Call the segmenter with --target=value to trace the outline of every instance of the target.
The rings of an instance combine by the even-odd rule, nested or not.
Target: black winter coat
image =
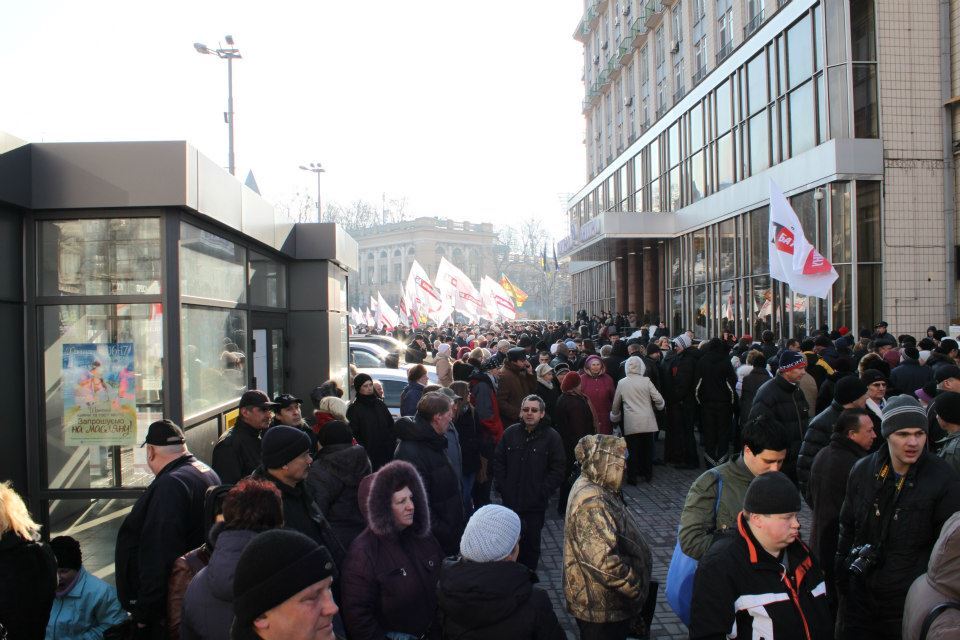
[[[394,419],[384,402],[376,395],[367,396],[360,395],[349,405],[346,415],[353,433],[358,443],[364,447],[372,465],[372,470],[375,471],[391,460],[396,446],[396,438],[393,427]]]
[[[497,446],[494,461],[494,478],[504,505],[518,513],[530,511],[545,511],[549,499],[565,478],[566,459],[560,434],[541,420],[531,433],[522,422],[507,428]]]
[[[801,443],[806,432],[809,422],[807,402],[799,386],[790,383],[779,374],[761,386],[754,399],[750,414],[750,419],[763,414],[771,416],[785,428],[791,442],[782,471],[796,481],[796,463]]]
[[[317,506],[326,519],[343,548],[348,548],[352,541],[366,526],[360,510],[358,499],[358,489],[361,479],[371,473],[371,464],[366,452],[362,446],[349,444],[336,444],[323,447],[312,464],[306,482],[312,493]]]
[[[452,368],[453,372],[453,377],[455,381],[468,381],[474,369],[473,365],[459,361],[455,361]]]
[[[562,393],[557,402],[553,423],[556,431],[560,434],[566,459],[566,476],[570,475],[575,462],[575,447],[583,436],[596,433],[593,414],[586,398],[580,394],[570,393]],[[578,375],[572,372],[567,375]]]
[[[814,555],[824,563],[824,569],[829,576],[833,575],[833,560],[836,556],[839,531],[839,517],[850,472],[856,462],[869,453],[845,435],[836,433],[831,436],[829,445],[821,450],[814,459],[807,492],[807,501],[813,511],[813,518],[809,543]]]
[[[40,640],[44,638],[57,584],[57,562],[50,548],[44,543],[25,540],[9,529],[0,538],[0,623],[7,630],[10,640]]]
[[[750,372],[746,374],[741,382],[741,387],[739,421],[741,425],[745,424],[749,417],[757,391],[765,383],[772,379],[763,367],[754,367]]]
[[[949,464],[935,455],[925,451],[910,468],[893,506],[896,517],[891,521],[883,547],[883,565],[868,574],[862,583],[850,586],[851,591],[855,589],[865,590],[875,595],[877,610],[894,621],[902,617],[905,595],[914,579],[925,572],[932,548],[946,519],[960,509],[960,478]],[[838,579],[841,567],[847,576],[845,557],[852,547],[878,541],[880,525],[874,502],[879,499],[884,482],[879,477],[881,470],[890,463],[889,446],[882,446],[879,450],[858,461],[850,472],[846,494],[840,514],[840,531],[838,545]],[[886,483],[895,483],[891,468]],[[881,514],[890,512],[881,507]]]
[[[806,498],[806,488],[810,480],[811,467],[815,458],[819,452],[830,444],[834,426],[843,410],[843,406],[834,400],[830,406],[811,420],[805,433],[799,452],[797,462],[797,473],[800,487]]]
[[[284,521],[284,528],[302,533],[321,545],[326,546],[338,567],[341,565],[346,549],[341,543],[313,498],[312,489],[303,481],[292,487],[277,479],[261,466],[251,476],[272,482],[281,493]]]
[[[934,380],[935,373],[933,369],[925,365],[921,365],[918,361],[906,359],[899,365],[892,369],[889,380],[891,388],[888,395],[905,394],[916,397],[915,392]]]
[[[735,389],[737,380],[735,372],[728,354],[711,351],[703,354],[698,360],[695,369],[695,390],[696,398],[700,404],[722,403],[733,406],[736,399]]]
[[[466,476],[472,473],[476,473],[480,469],[481,439],[480,425],[475,409],[470,405],[455,418],[454,423],[460,443],[461,453],[461,463],[462,475]]]
[[[758,543],[740,513],[737,532],[720,538],[700,561],[695,574],[691,610],[690,639],[725,639],[732,628],[736,629],[738,638],[764,638],[768,640],[821,640],[833,637],[833,622],[828,606],[823,574],[815,558],[799,539],[784,549],[789,558],[789,577],[784,577],[784,567]]]
[[[671,354],[662,361],[661,368],[661,377],[666,394],[665,399],[668,404],[681,402],[694,399],[697,357],[691,349],[686,349],[681,352]]]
[[[144,494],[140,496],[123,522],[117,535],[115,554],[116,582],[119,600],[125,609],[131,612],[138,623],[153,625],[165,617],[169,578],[173,564],[179,557],[203,544],[206,540],[204,509],[206,489],[220,484],[220,479],[214,471],[191,455],[187,454],[169,463],[157,475]]]
[[[438,619],[444,638],[463,640],[562,640],[567,637],[560,626],[547,593],[533,586],[536,579],[528,568],[516,562],[504,561],[477,563],[464,560],[447,559],[443,566],[438,587],[439,605]]]
[[[234,427],[222,435],[213,450],[211,465],[223,484],[235,484],[243,478],[248,476],[260,465],[261,447],[261,431],[246,424],[242,419],[238,419]]]
[[[440,543],[446,556],[458,553],[460,538],[465,527],[461,486],[455,470],[446,453],[447,441],[445,436],[437,434],[430,424],[418,414],[416,416],[400,418],[395,424],[396,432],[400,440],[393,459],[407,461],[415,467],[422,478],[427,494],[431,519],[431,531]]]
[[[559,381],[553,380],[552,388],[548,388],[538,381],[537,386],[534,392],[543,399],[546,406],[546,414],[552,424],[556,424],[554,418],[556,411],[556,405],[560,395]]]

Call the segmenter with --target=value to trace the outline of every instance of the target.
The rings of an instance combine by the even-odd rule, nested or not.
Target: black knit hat
[[[845,376],[836,383],[834,391],[834,398],[839,404],[844,405],[856,401],[868,392],[867,384],[859,378],[855,376]]]
[[[256,618],[312,585],[336,574],[335,565],[327,549],[302,533],[287,529],[273,529],[259,534],[250,541],[241,554],[236,566],[233,584],[233,607],[235,616],[230,636],[235,639],[257,638],[252,626]]]
[[[323,425],[319,432],[319,442],[322,447],[338,444],[351,444],[354,438],[350,426],[344,422],[339,420],[332,420]]]
[[[936,399],[936,403],[937,415],[949,424],[960,424],[960,393],[950,392],[941,392]]]
[[[784,473],[777,471],[772,471],[755,477],[751,482],[745,494],[743,509],[747,513],[764,515],[793,513],[801,511],[801,501],[799,492],[794,484]]]
[[[312,449],[312,443],[308,435],[299,429],[284,425],[276,425],[269,428],[262,437],[261,444],[261,459],[265,469],[279,469],[304,452]]]
[[[372,377],[365,373],[360,373],[353,379],[353,384],[356,394],[359,395],[361,387],[368,381],[372,381]]]
[[[49,544],[56,558],[58,568],[63,569],[67,569],[80,570],[82,563],[82,554],[80,544],[76,539],[68,536],[58,536],[51,539]]]

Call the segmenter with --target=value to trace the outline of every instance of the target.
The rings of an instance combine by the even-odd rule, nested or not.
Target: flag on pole
[[[491,278],[485,275],[481,281],[481,298],[483,299],[484,309],[489,319],[494,321],[498,318],[502,318],[506,320],[516,320],[516,314],[515,302],[511,294],[506,291],[501,285]]]
[[[528,296],[525,292],[513,283],[510,280],[506,275],[502,273],[499,283],[503,289],[513,297],[516,307],[518,308],[522,307],[523,303],[527,300]]]
[[[830,262],[811,244],[807,240],[798,217],[778,186],[770,179],[769,252],[770,274],[772,278],[787,283],[795,293],[824,298],[830,293],[833,284],[838,278],[838,274]]]
[[[557,254],[556,243],[554,243],[553,246],[553,255],[554,271],[559,271],[559,262],[558,264]]]
[[[408,302],[407,307],[408,311],[415,316],[421,315],[432,317],[439,313],[443,304],[439,294],[434,286],[430,281],[426,272],[415,259],[411,266],[405,286],[404,294]]]
[[[396,313],[384,299],[378,290],[377,299],[377,324],[382,326],[388,331],[392,331],[399,323],[399,318]]]
[[[547,248],[546,243],[544,243],[542,252],[542,256],[540,261],[542,270],[545,272],[547,271]]]
[[[375,327],[375,320],[373,315],[368,307],[364,314],[365,318],[365,323],[367,327],[371,329]]]
[[[454,310],[461,312],[472,319],[478,319],[481,314],[482,305],[480,293],[475,287],[469,278],[458,268],[444,258],[441,258],[436,279],[436,285],[441,294],[442,298],[446,303],[451,304]]]

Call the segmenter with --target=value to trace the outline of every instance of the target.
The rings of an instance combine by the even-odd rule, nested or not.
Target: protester
[[[453,423],[457,433],[461,449],[462,479],[462,493],[465,516],[473,512],[473,491],[476,477],[481,465],[481,429],[476,411],[469,401],[470,388],[468,383],[463,381],[454,381],[449,388],[457,395],[454,405]]]
[[[545,415],[553,425],[556,411],[556,404],[560,395],[560,381],[556,379],[554,369],[548,364],[541,364],[536,367],[535,371],[537,378],[537,384],[534,393],[543,399],[546,406]]]
[[[260,533],[247,544],[237,563],[233,586],[233,600],[234,618],[231,629],[231,640],[334,640],[333,622],[338,610],[332,591],[332,587],[336,568],[328,551],[310,538],[295,531],[278,529]]]
[[[817,561],[800,539],[797,515],[801,507],[800,495],[791,479],[781,472],[774,471],[755,477],[744,496],[743,510],[738,517],[736,534],[722,538],[707,552],[698,565],[695,577],[689,630],[691,639],[730,637],[731,630],[735,630],[736,637],[777,639],[802,638],[806,640],[833,638],[833,632],[821,570]]]
[[[665,402],[651,380],[645,376],[646,368],[642,358],[633,355],[625,361],[625,377],[618,383],[612,404],[610,418],[612,422],[621,423],[630,456],[627,462],[627,483],[632,485],[636,484],[638,476],[642,476],[646,482],[651,482],[653,475],[654,439],[659,427],[653,410],[664,410]]]
[[[839,517],[846,491],[847,479],[855,463],[868,454],[876,439],[873,424],[862,408],[850,408],[843,411],[836,421],[829,445],[818,452],[810,470],[807,500],[813,511],[812,528],[809,544],[815,556],[829,562],[823,567],[826,579],[832,617],[836,616],[838,608],[838,595],[836,590],[835,569],[831,561],[837,556],[837,542],[839,534]]]
[[[547,593],[534,586],[535,579],[527,567],[516,561],[520,551],[521,520],[517,515],[505,507],[491,504],[480,508],[468,521],[460,545],[460,559],[447,559],[442,567],[438,589],[441,630],[443,637],[464,640],[534,640],[565,640],[566,636],[561,628]]]
[[[563,444],[566,460],[565,474],[569,476],[573,469],[575,461],[575,447],[583,436],[597,433],[597,418],[589,399],[582,393],[581,377],[572,370],[561,382],[561,395],[557,402],[556,415],[554,422],[554,428],[560,433]]]
[[[695,372],[697,355],[692,346],[692,340],[687,334],[682,334],[673,341],[673,348],[661,363],[663,386],[666,392],[667,427],[664,460],[682,469],[692,470],[700,467],[699,455],[694,434],[694,425],[696,412],[695,385]]]
[[[284,526],[280,492],[272,483],[247,477],[233,487],[223,499],[223,521],[215,527],[215,545],[208,565],[197,574],[188,586],[183,604],[183,612],[180,627],[180,638],[184,640],[229,640],[233,614],[233,584],[238,562],[244,549],[258,533]]]
[[[437,584],[444,552],[431,531],[431,517],[424,485],[414,466],[401,460],[394,460],[377,472],[369,483],[369,494],[366,499],[367,528],[351,543],[342,572],[343,617],[349,640],[381,640],[387,637],[403,638],[407,637],[420,638],[430,629],[437,607]],[[430,402],[431,394],[427,394],[420,403]]]
[[[796,482],[796,464],[800,446],[807,429],[809,420],[807,402],[797,383],[802,376],[806,367],[806,361],[802,354],[786,349],[779,357],[777,375],[760,387],[756,394],[750,414],[750,419],[762,415],[770,415],[787,430],[790,440],[787,457],[782,470]]]
[[[567,608],[576,620],[583,640],[624,640],[639,623],[650,585],[652,562],[650,549],[632,515],[619,495],[626,462],[627,449],[624,439],[598,433],[582,438],[576,447],[576,456],[582,467],[582,473],[571,489],[565,518],[563,560],[563,585]]]
[[[57,561],[49,546],[40,541],[41,526],[33,520],[23,500],[14,490],[10,482],[0,482],[0,624],[11,640],[22,638],[31,640],[43,638],[58,585]]]
[[[234,426],[221,436],[214,448],[212,456],[212,467],[221,481],[227,484],[234,484],[254,471],[260,463],[260,436],[272,423],[274,411],[279,405],[271,400],[265,392],[258,390],[249,390],[242,395],[239,404],[239,416]]]
[[[906,592],[914,579],[924,572],[933,545],[945,520],[960,508],[960,479],[949,465],[926,450],[927,418],[917,400],[907,395],[899,395],[887,402],[881,429],[886,445],[855,464],[849,476],[846,494],[841,511],[837,561],[837,587],[844,600],[841,610],[847,637],[899,638]]]
[[[937,414],[936,418],[940,427],[947,435],[935,443],[938,447],[937,454],[944,460],[956,471],[960,474],[960,393],[946,392],[939,397]]]
[[[731,440],[732,419],[736,400],[736,373],[731,363],[727,347],[718,337],[707,341],[695,366],[695,397],[700,406],[700,422],[702,430],[702,442],[705,462],[711,467],[726,461]]]
[[[338,421],[332,421],[326,425],[320,434],[320,451],[310,465],[306,481],[315,502],[343,549],[347,549],[353,540],[364,529],[364,521],[360,511],[357,497],[360,481],[372,472],[371,463],[364,448],[353,443],[353,435],[348,424]]]
[[[612,426],[610,422],[610,411],[615,393],[615,384],[613,378],[607,374],[602,359],[595,355],[590,355],[584,360],[583,370],[580,374],[581,382],[581,391],[589,400],[595,411],[597,426],[597,433],[604,434],[612,434]]]
[[[690,487],[681,513],[678,539],[683,553],[696,560],[701,559],[717,539],[736,528],[738,516],[743,507],[744,497],[752,480],[757,476],[773,471],[779,471],[783,466],[789,443],[789,436],[783,427],[769,416],[763,415],[749,421],[742,430],[743,447],[740,455],[702,474]]]
[[[500,415],[497,394],[497,387],[499,383],[500,369],[494,361],[477,361],[477,367],[469,379],[470,389],[470,400],[476,412],[480,427],[480,465],[478,469],[473,492],[474,507],[482,506],[490,502],[490,491],[492,483],[492,461],[496,444],[502,436],[504,426]]]
[[[121,604],[130,612],[142,635],[160,637],[165,631],[166,601],[170,573],[175,559],[205,542],[204,517],[204,501],[207,488],[221,483],[220,479],[212,469],[195,458],[186,447],[184,434],[180,427],[167,419],[150,424],[144,444],[148,467],[155,477],[144,494],[139,497],[120,527],[116,543],[115,558],[117,591]],[[288,427],[282,427],[291,429],[309,441],[307,435]]]
[[[437,352],[433,362],[436,370],[438,383],[442,386],[449,387],[454,380],[449,343],[441,343],[437,348]]]
[[[954,640],[960,636],[960,582],[960,513],[956,513],[945,522],[931,553],[926,573],[918,577],[910,587],[905,602],[902,632],[902,640],[920,640],[922,627],[928,626],[926,640]]]
[[[347,421],[356,440],[366,451],[374,472],[391,460],[396,446],[396,437],[393,430],[394,421],[389,409],[375,391],[374,382],[368,374],[360,373],[354,379],[355,398],[350,404],[346,413]]]
[[[411,416],[415,414],[417,405],[424,392],[424,389],[429,382],[428,373],[426,367],[421,364],[416,364],[407,370],[407,375],[408,383],[401,392],[400,401],[400,410],[401,416]]]
[[[541,535],[548,501],[564,479],[565,457],[561,437],[545,420],[545,402],[535,394],[522,399],[519,416],[520,421],[507,428],[496,449],[494,460],[494,477],[504,505],[520,516],[523,528],[518,561],[533,571],[537,570],[541,547]]]
[[[394,458],[411,463],[416,469],[422,479],[427,492],[431,531],[440,543],[445,554],[451,555],[456,553],[464,524],[461,484],[458,475],[446,453],[448,442],[445,435],[451,424],[453,404],[446,396],[440,393],[424,394],[417,406],[415,416],[400,418],[396,423],[396,431],[400,440]]]
[[[740,395],[738,424],[741,428],[748,420],[756,393],[762,385],[772,378],[767,368],[766,359],[761,351],[752,350],[747,353],[747,367],[742,378],[738,383],[738,391]]]
[[[318,405],[318,409],[314,413],[314,423],[312,428],[317,440],[325,426],[329,423],[335,421],[348,422],[347,414],[349,407],[346,401],[339,397],[332,395],[321,399]]]
[[[498,409],[505,426],[513,423],[520,414],[521,401],[535,390],[537,381],[529,362],[525,356],[525,351],[519,347],[508,349],[502,365],[498,381],[497,392]]]

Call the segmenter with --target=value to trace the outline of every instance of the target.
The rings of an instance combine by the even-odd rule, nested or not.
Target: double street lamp
[[[299,169],[312,172],[316,174],[317,182],[317,222],[322,222],[320,186],[320,175],[325,172],[320,163],[311,163],[308,165],[300,165]]]
[[[231,175],[235,175],[236,171],[234,149],[234,120],[232,78],[232,63],[234,59],[238,59],[242,57],[239,51],[234,45],[234,41],[232,35],[226,35],[225,38],[228,48],[220,47],[212,49],[201,43],[194,43],[194,47],[198,53],[206,55],[215,55],[219,58],[227,60],[228,70],[228,110],[224,114],[225,121],[228,126],[228,169]]]

